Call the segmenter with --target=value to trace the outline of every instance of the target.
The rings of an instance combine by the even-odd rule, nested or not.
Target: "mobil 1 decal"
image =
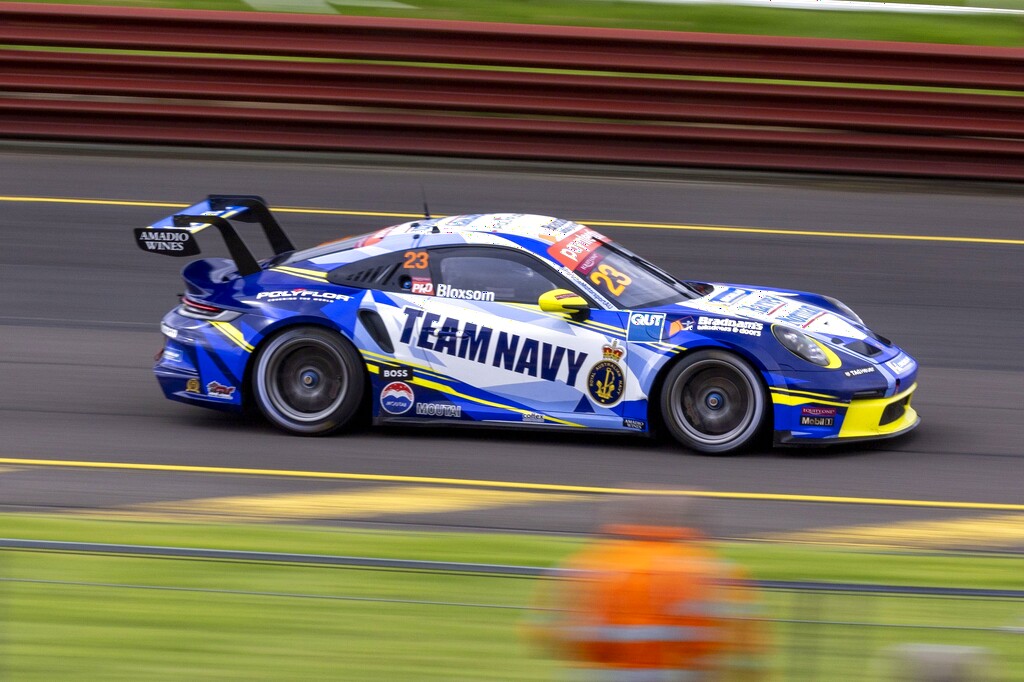
[[[603,406],[611,406],[618,402],[623,396],[625,385],[625,374],[619,363],[625,353],[625,349],[619,346],[617,339],[610,344],[602,347],[603,359],[593,366],[587,376],[587,387],[590,397],[597,403]]]

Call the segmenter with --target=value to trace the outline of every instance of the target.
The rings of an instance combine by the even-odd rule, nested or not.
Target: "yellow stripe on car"
[[[327,283],[327,274],[322,271],[311,270],[300,268],[296,268],[289,266],[275,266],[269,269],[279,272],[297,277],[322,283]]]
[[[216,321],[209,321],[209,324],[219,331],[226,337],[244,350],[251,353],[255,348],[246,341],[242,332],[228,322]]]
[[[782,389],[771,388],[773,404],[796,406],[808,404],[817,404],[841,407],[847,407],[850,403],[836,401],[833,397],[829,399],[804,395],[790,395]]]

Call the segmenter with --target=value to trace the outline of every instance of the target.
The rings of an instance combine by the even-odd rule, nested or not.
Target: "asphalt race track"
[[[657,172],[560,166],[487,164],[362,157],[290,157],[270,154],[6,146],[0,153],[0,510],[112,510],[198,499],[293,493],[397,493],[389,513],[304,513],[294,518],[365,524],[581,532],[593,531],[595,496],[585,489],[655,486],[723,494],[710,503],[713,531],[722,536],[757,536],[820,527],[1024,513],[1024,192],[1005,186],[828,178]],[[476,430],[364,430],[350,435],[311,439],[285,436],[260,423],[164,401],[149,368],[161,342],[156,323],[176,301],[183,261],[146,255],[132,243],[131,231],[176,210],[131,202],[188,204],[210,193],[262,194],[274,206],[385,214],[380,216],[285,212],[279,217],[296,244],[303,246],[392,224],[421,211],[424,191],[435,214],[504,211],[550,214],[587,222],[680,276],[814,290],[839,297],[923,364],[915,404],[924,421],[916,433],[902,439],[833,449],[760,451],[733,458],[698,457],[666,442],[585,434],[513,434]],[[425,510],[402,493],[409,488],[432,487],[438,500],[467,488],[478,492],[478,502]],[[223,469],[282,470],[317,474],[281,476]],[[437,485],[423,478],[512,483]],[[107,468],[64,466],[54,462],[102,462]],[[206,238],[204,252],[222,256],[222,246]],[[740,227],[747,230],[693,230],[692,226]],[[220,468],[218,472],[185,471],[174,467]],[[170,465],[162,470],[133,467],[138,464]],[[38,198],[111,201],[46,202]]]

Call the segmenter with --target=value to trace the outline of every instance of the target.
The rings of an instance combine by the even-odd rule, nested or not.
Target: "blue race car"
[[[232,259],[200,258],[183,268],[186,293],[160,324],[166,342],[154,370],[167,398],[226,411],[256,406],[272,424],[294,434],[327,434],[347,427],[366,409],[375,424],[463,424],[560,429],[597,429],[648,434],[658,425],[687,447],[705,453],[734,453],[770,429],[777,445],[818,444],[891,437],[912,430],[920,421],[911,404],[918,367],[915,359],[867,327],[854,312],[834,298],[803,292],[677,279],[587,226],[547,216],[504,213],[425,218],[297,251],[260,197],[214,195],[179,214],[134,231],[137,245],[145,251],[179,257],[198,255],[197,233],[212,228],[222,233]],[[274,255],[258,261],[237,234],[235,222],[259,223]]]

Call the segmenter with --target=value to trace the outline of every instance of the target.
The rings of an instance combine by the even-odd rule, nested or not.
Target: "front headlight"
[[[823,298],[833,305],[840,313],[856,322],[862,326],[865,326],[863,320],[847,305],[835,298],[828,296],[823,296]]]
[[[804,360],[823,367],[828,367],[831,363],[831,359],[824,348],[807,335],[797,330],[777,325],[772,325],[772,332],[776,339],[791,352]]]

